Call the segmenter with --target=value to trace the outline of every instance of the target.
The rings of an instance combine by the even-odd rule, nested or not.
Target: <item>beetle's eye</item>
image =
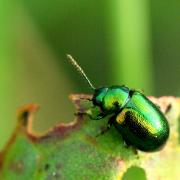
[[[94,105],[100,105],[102,103],[104,96],[105,96],[108,89],[108,88],[103,87],[101,88],[96,89],[93,97],[93,101]]]

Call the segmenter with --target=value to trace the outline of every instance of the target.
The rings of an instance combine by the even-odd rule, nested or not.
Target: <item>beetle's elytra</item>
[[[92,84],[82,69],[70,55],[66,55],[71,62],[83,76],[87,81],[92,89],[94,90],[94,94],[92,99],[93,105],[100,107],[101,111],[97,117],[93,117],[89,115],[90,119],[99,120],[103,118],[108,115],[112,115],[108,122],[107,129],[103,133],[109,129],[113,124],[117,130],[122,136],[125,142],[135,147],[140,150],[149,152],[156,151],[162,148],[165,144],[169,136],[169,125],[167,120],[164,115],[157,106],[148,99],[145,95],[138,91],[129,89],[128,87],[122,86],[101,87],[96,89]]]
[[[93,103],[101,108],[102,112],[97,119],[105,116],[109,114],[113,114],[108,123],[111,127],[112,123],[121,134],[124,140],[128,143],[143,151],[155,151],[160,149],[164,145],[168,138],[169,134],[169,126],[167,121],[165,117],[158,107],[154,104],[145,96],[142,93],[135,90],[129,90],[129,88],[122,86],[114,86],[107,88],[102,88],[95,90],[95,93],[93,97]]]

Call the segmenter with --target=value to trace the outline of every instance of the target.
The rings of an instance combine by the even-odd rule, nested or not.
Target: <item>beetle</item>
[[[92,101],[93,105],[99,107],[101,111],[96,117],[92,117],[90,114],[84,113],[82,114],[87,114],[91,119],[96,120],[100,120],[107,116],[107,115],[111,115],[107,124],[107,128],[100,133],[103,134],[110,129],[113,124],[117,130],[122,136],[127,145],[131,145],[138,149],[142,151],[149,152],[157,151],[161,149],[165,144],[169,136],[170,131],[168,122],[164,114],[160,110],[158,106],[157,106],[145,96],[142,92],[129,88],[125,86],[116,86],[95,88],[90,81],[82,69],[73,58],[71,55],[67,55],[67,57],[72,64],[80,73],[86,80],[90,86],[94,91],[93,98],[88,100]]]

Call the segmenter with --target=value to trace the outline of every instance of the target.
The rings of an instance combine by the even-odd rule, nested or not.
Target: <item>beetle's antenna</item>
[[[77,70],[81,75],[81,76],[85,77],[84,78],[88,83],[90,87],[94,90],[96,89],[91,82],[83,70],[80,66],[71,55],[67,54],[67,57],[70,62]]]

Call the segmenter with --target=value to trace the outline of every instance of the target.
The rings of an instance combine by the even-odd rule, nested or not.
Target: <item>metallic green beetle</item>
[[[112,115],[108,122],[107,128],[101,132],[101,134],[105,133],[113,124],[115,127],[122,136],[126,143],[135,147],[140,150],[148,152],[157,151],[161,149],[165,144],[169,136],[169,125],[164,115],[157,106],[150,101],[145,95],[138,91],[130,89],[125,86],[116,86],[96,88],[91,83],[82,69],[70,55],[66,55],[71,62],[83,76],[87,81],[93,90],[95,91],[92,99],[91,100],[95,106],[100,107],[101,111],[97,117],[92,117],[90,114],[89,117],[95,120],[99,120],[103,118],[108,115]]]

